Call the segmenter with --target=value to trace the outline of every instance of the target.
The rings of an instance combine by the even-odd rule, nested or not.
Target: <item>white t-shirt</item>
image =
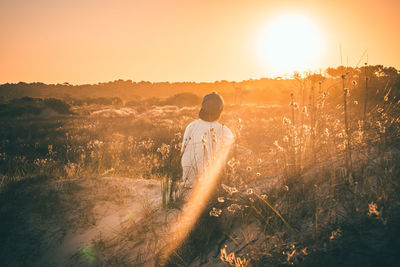
[[[234,137],[230,129],[223,125],[217,122],[209,122],[199,119],[194,121],[187,126],[184,134],[182,146],[182,157],[181,161],[183,172],[182,178],[183,180],[183,186],[190,188],[196,183],[198,178],[200,178],[206,168],[216,155],[219,150],[224,146],[230,146],[234,141]]]

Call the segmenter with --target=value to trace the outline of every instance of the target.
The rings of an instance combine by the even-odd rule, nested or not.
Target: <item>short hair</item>
[[[215,121],[219,119],[223,109],[224,103],[223,99],[222,98],[218,93],[214,92],[211,93],[206,95],[205,95],[202,102],[202,106],[200,112],[199,111],[199,116],[202,120],[206,121],[211,122]]]

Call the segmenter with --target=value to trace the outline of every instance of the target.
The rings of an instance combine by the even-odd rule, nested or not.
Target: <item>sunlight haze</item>
[[[25,0],[1,0],[0,5],[0,32],[2,41],[0,45],[0,83],[25,81],[30,82],[60,83],[67,82],[75,84],[94,83],[119,79],[158,81],[204,81],[227,80],[237,81],[253,78],[282,76],[295,70],[303,71],[307,70],[318,71],[327,67],[341,65],[339,46],[341,43],[343,64],[355,65],[367,48],[369,64],[381,64],[400,68],[400,37],[398,33],[400,2],[395,0],[373,1],[369,0],[339,1],[174,1],[151,0],[145,1],[108,1],[86,0],[79,1]],[[286,23],[282,18],[286,14],[291,14]]]

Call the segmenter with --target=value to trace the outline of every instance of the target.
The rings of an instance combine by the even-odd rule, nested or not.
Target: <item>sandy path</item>
[[[154,208],[161,206],[161,190],[159,182],[154,180],[147,180],[124,178],[118,178],[106,177],[90,181],[77,181],[84,189],[84,193],[89,198],[85,201],[94,201],[94,207],[86,212],[93,214],[94,220],[93,225],[80,229],[67,229],[65,236],[60,243],[55,241],[50,243],[50,247],[42,261],[36,265],[67,266],[86,266],[90,265],[90,258],[85,257],[82,252],[85,247],[89,249],[95,240],[102,239],[108,240],[118,233],[124,223],[128,221],[138,222],[142,216],[144,208],[149,208],[146,204]]]

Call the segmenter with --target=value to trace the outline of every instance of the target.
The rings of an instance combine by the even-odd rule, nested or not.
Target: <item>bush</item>
[[[35,98],[27,97],[21,98],[12,100],[6,104],[0,105],[0,117],[19,117],[25,115],[41,115],[42,111],[48,108],[54,111],[59,114],[70,114],[74,113],[70,110],[70,106],[62,100],[52,98],[48,99]]]
[[[181,107],[188,106],[193,106],[200,105],[201,101],[201,98],[198,96],[192,93],[190,93],[184,92],[186,93],[181,93],[173,95],[173,96],[166,99],[165,102],[166,105],[173,105]]]

